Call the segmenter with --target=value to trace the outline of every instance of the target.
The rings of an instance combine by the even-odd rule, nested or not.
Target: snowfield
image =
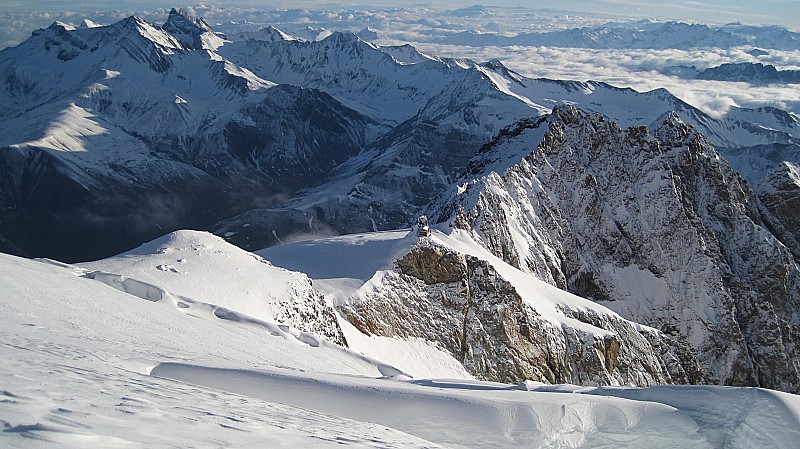
[[[0,447],[357,447],[402,448],[426,447],[477,448],[504,447],[558,448],[577,447],[681,447],[708,448],[741,447],[794,447],[800,436],[800,397],[754,388],[699,387],[605,388],[527,383],[508,385],[468,379],[444,354],[419,342],[355,337],[356,330],[342,326],[352,349],[345,349],[275,319],[254,301],[284,289],[285,298],[302,302],[302,296],[290,294],[305,276],[281,270],[206,233],[180,231],[115,258],[78,267],[50,261],[34,261],[0,254],[0,310],[5,322],[0,328],[0,379]],[[401,231],[300,243],[262,252],[284,261],[316,249],[308,274],[323,291],[367,281],[372,277],[360,267],[334,263],[347,247],[385,261],[417,239]],[[428,377],[394,368],[378,359],[384,354],[420,372],[430,365]],[[435,239],[458,244],[458,238],[437,233]],[[460,378],[435,378],[438,373]]]

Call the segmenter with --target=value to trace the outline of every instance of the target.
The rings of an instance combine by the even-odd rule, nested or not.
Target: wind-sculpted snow
[[[283,323],[305,332],[314,333],[342,345],[347,345],[333,310],[313,288],[305,275],[290,272],[273,266],[258,256],[246,252],[215,236],[203,232],[179,231],[153,241],[119,256],[81,265],[94,272],[88,276],[144,299],[159,301],[167,295],[176,295],[230,310],[216,315],[221,318],[237,313],[268,322]]]
[[[690,381],[740,385],[757,385],[797,392],[800,368],[795,347],[799,337],[800,275],[788,239],[778,240],[788,232],[786,226],[762,207],[758,198],[712,147],[707,140],[673,114],[664,116],[651,131],[642,126],[623,130],[603,116],[561,106],[549,120],[521,123],[506,131],[471,164],[471,173],[431,208],[437,219],[467,230],[490,251],[507,262],[550,283],[610,307],[627,318],[652,326],[686,345],[701,367]]]
[[[491,448],[534,447],[546,448],[623,446],[633,448],[674,447],[719,448],[732,447],[794,447],[800,425],[800,400],[797,396],[759,389],[708,387],[597,388],[524,382],[505,384],[460,378],[411,378],[402,370],[296,329],[170,292],[180,284],[169,277],[184,276],[162,262],[151,271],[165,274],[145,281],[53,261],[32,261],[0,254],[0,309],[4,317],[0,332],[3,387],[0,393],[0,445],[14,447],[115,447],[225,446],[230,447],[355,447],[422,448],[441,447]],[[367,262],[357,257],[359,246],[382,263],[417,247],[457,251],[466,259],[479,256],[505,278],[527,277],[533,284],[514,284],[526,305],[536,305],[550,321],[557,305],[621,320],[603,307],[543,284],[496,259],[460,230],[448,235],[437,232],[425,243],[404,231],[353,236],[286,246],[282,255],[301,264],[316,247],[315,276],[327,277],[331,288],[338,273],[365,278]],[[156,263],[159,249],[173,248],[160,255],[173,258],[186,243],[206,245],[194,259],[188,250],[184,268],[198,274],[195,280],[207,286],[220,280],[202,267],[217,268],[216,257],[230,270],[225,277],[238,269],[250,276],[253,266],[265,264],[241,251],[225,254],[223,243],[205,234],[183,231],[119,257]],[[274,269],[258,273],[272,278],[274,287],[292,288]],[[443,352],[414,353],[434,365],[446,361]],[[392,346],[375,340],[373,355],[392,356]],[[226,291],[240,296],[252,287],[229,281]],[[336,259],[337,247],[351,254],[324,269],[323,260]],[[608,331],[585,324],[591,336],[608,335]],[[345,259],[361,265],[356,271],[343,263]],[[631,323],[636,332],[658,334]],[[433,281],[439,274],[414,272]]]
[[[597,395],[647,401],[652,400],[680,409],[695,420],[700,426],[700,432],[716,447],[781,447],[800,436],[800,432],[794,423],[800,417],[798,409],[793,400],[796,396],[790,394],[755,388],[722,388],[705,386],[691,387],[660,386],[643,389],[608,387],[593,388],[562,386],[553,387],[526,383],[527,389],[534,391]],[[725,411],[739,410],[737,418],[733,420]]]
[[[297,370],[379,377],[398,373],[382,364],[318,339],[315,345],[310,336],[271,322],[264,322],[232,312],[227,319],[220,319],[223,309],[169,294],[157,302],[143,300],[83,276],[87,271],[63,264],[44,264],[0,254],[3,276],[0,280],[0,309],[4,314],[4,325],[0,326],[3,388],[0,392],[0,445],[12,447],[105,447],[244,446],[341,447],[342,441],[354,447],[436,447],[431,443],[388,428],[304,409],[149,376],[152,367],[167,361],[196,363],[213,367],[280,367]],[[137,286],[130,291],[143,292]]]
[[[703,429],[681,411],[657,402],[609,400],[605,398],[579,395],[581,402],[574,402],[566,395],[554,393],[531,394],[522,386],[483,383],[426,381],[410,383],[371,379],[354,379],[333,374],[312,376],[301,376],[276,370],[269,371],[218,369],[167,362],[154,368],[153,376],[180,380],[220,390],[309,409],[360,421],[374,422],[418,436],[447,447],[486,448],[535,447],[602,447],[615,444],[623,434],[626,447],[659,447],[691,445],[700,448],[714,446],[702,436]],[[786,420],[796,423],[796,416]]]

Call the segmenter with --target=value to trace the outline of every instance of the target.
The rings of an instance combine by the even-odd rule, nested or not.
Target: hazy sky
[[[487,0],[478,2],[470,0],[451,0],[447,2],[455,7],[463,7],[478,3],[495,6],[521,6],[533,8],[569,10],[576,12],[590,12],[641,18],[649,17],[670,18],[717,23],[738,20],[744,23],[761,24],[777,24],[800,31],[800,0],[668,0],[575,0],[568,2],[554,2],[550,0]],[[62,10],[85,11],[110,10],[135,10],[139,9],[181,7],[199,4],[265,8],[307,8],[311,9],[324,8],[422,5],[429,2],[411,0],[341,1],[277,0],[272,1],[256,0],[206,0],[193,2],[161,0],[145,0],[131,1],[109,0],[0,0],[0,10],[11,11],[58,11]],[[439,7],[443,3],[434,3]]]

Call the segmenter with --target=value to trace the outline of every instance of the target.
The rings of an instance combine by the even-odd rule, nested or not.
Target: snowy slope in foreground
[[[428,443],[381,426],[356,422],[243,396],[222,394],[218,391],[148,376],[151,367],[166,361],[201,364],[205,366],[261,368],[280,367],[311,372],[331,371],[357,376],[381,377],[375,365],[334,348],[309,346],[277,328],[270,329],[258,324],[219,319],[209,308],[166,300],[150,302],[121,292],[99,282],[76,276],[74,270],[0,254],[0,311],[4,317],[0,332],[1,379],[0,396],[0,446],[7,447],[285,447],[338,447],[341,440],[355,447],[373,447],[379,441],[390,447],[431,447]]]
[[[81,264],[86,269],[107,273],[104,277],[114,283],[116,275],[159,286],[170,293],[222,307],[260,320],[290,325],[303,331],[318,334],[337,344],[344,344],[333,310],[313,288],[307,276],[275,267],[260,257],[242,250],[218,237],[205,232],[181,230],[171,233],[118,256],[94,262]]]
[[[5,320],[0,328],[0,376],[3,380],[0,404],[0,445],[10,447],[390,447],[603,447],[791,447],[800,435],[800,397],[754,389],[716,388],[585,389],[522,384],[516,386],[474,381],[416,380],[381,375],[387,368],[330,345],[311,346],[276,328],[254,319],[224,320],[200,303],[181,304],[168,294],[158,301],[145,301],[83,276],[85,269],[41,263],[0,254],[0,311]],[[578,391],[591,394],[561,394],[557,390]]]

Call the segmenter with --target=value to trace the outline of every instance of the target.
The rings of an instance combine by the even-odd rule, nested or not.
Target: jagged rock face
[[[796,344],[800,335],[800,271],[790,251],[767,228],[775,219],[764,214],[756,196],[701,135],[672,115],[666,116],[652,132],[643,127],[623,129],[598,114],[586,114],[571,107],[559,107],[548,120],[522,123],[504,132],[471,167],[478,176],[467,180],[435,205],[430,215],[471,231],[494,254],[552,284],[605,305],[629,319],[649,325],[688,345],[701,362],[698,380],[717,384],[755,385],[795,392],[800,390],[800,365]]]
[[[647,385],[688,381],[694,368],[691,358],[679,359],[673,344],[660,333],[649,330],[637,331],[630,322],[593,311],[569,312],[570,317],[609,331],[604,335],[595,335],[576,327],[558,325],[544,319],[535,309],[524,302],[511,283],[505,279],[487,262],[422,239],[413,249],[395,262],[398,270],[387,272],[360,301],[340,308],[348,320],[366,334],[426,339],[450,353],[478,378],[513,383],[528,379],[549,383],[569,383],[587,385]]]
[[[800,256],[800,170],[794,163],[785,162],[764,178],[756,188],[756,192],[763,204],[774,217],[781,222],[783,232],[772,231],[793,251],[796,261]]]
[[[321,336],[333,343],[346,347],[348,344],[339,324],[336,312],[326,301],[323,295],[314,289],[310,279],[303,274],[293,273],[296,277],[291,286],[291,293],[285,297],[273,299],[276,303],[272,306],[275,310],[272,318],[275,322],[288,324],[301,331]],[[269,262],[256,258],[269,265]]]
[[[167,19],[162,28],[179,39],[187,48],[196,49],[202,48],[202,35],[212,31],[209,25],[202,19],[195,19],[190,16],[188,12],[182,9],[178,10],[172,8]]]

